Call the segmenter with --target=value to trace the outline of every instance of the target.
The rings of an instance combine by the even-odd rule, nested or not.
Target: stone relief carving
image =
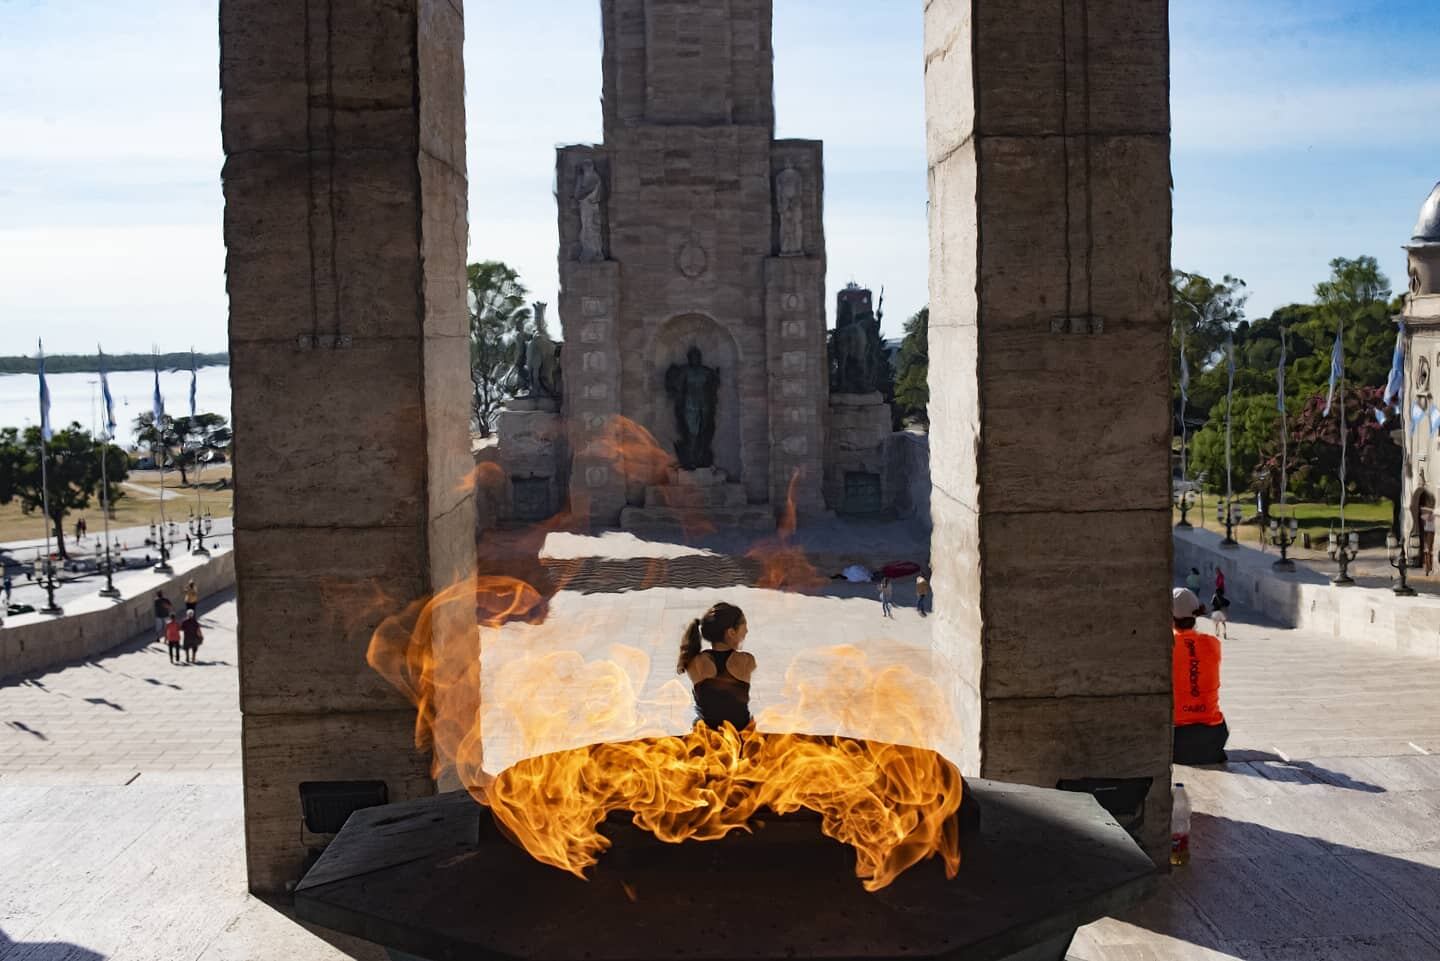
[[[583,263],[603,262],[607,259],[604,240],[604,208],[605,192],[603,180],[593,160],[586,159],[578,167],[573,197],[578,211],[580,223],[579,248],[579,261]]]
[[[694,279],[704,274],[708,268],[708,254],[704,247],[692,241],[687,241],[677,254],[677,266],[681,273],[688,278]]]
[[[803,188],[803,176],[791,165],[787,165],[776,177],[776,202],[780,225],[780,256],[795,256],[803,254],[804,233]]]

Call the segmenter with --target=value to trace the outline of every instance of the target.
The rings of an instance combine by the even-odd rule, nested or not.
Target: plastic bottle
[[[1188,864],[1190,857],[1190,839],[1191,807],[1183,783],[1176,783],[1173,787],[1171,825],[1171,847],[1170,862],[1172,866],[1182,866]]]

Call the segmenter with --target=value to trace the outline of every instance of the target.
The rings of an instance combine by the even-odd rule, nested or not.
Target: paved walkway
[[[1082,931],[1070,954],[1076,961],[1140,961],[1440,959],[1440,665],[1251,622],[1239,611],[1226,650],[1223,701],[1234,732],[1232,762],[1222,768],[1176,769],[1195,805],[1194,862],[1165,878],[1160,895],[1124,919],[1103,921]],[[232,600],[204,611],[208,637],[199,666],[172,666],[159,648],[136,641],[106,656],[0,687],[0,866],[0,961],[158,961],[379,958],[371,948],[348,942],[336,948],[245,892]],[[576,616],[621,630],[635,615],[663,627],[653,644],[665,645],[678,619],[701,602],[697,592],[662,589],[612,595],[565,592],[556,598],[556,619]],[[741,588],[755,613],[770,605],[823,604],[826,632],[867,631],[878,615],[865,597],[797,599]],[[926,625],[909,610],[893,627],[908,648]],[[752,611],[756,642],[771,633]]]

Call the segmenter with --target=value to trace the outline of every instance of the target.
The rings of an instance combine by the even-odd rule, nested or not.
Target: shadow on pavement
[[[1155,897],[1114,919],[1233,957],[1284,961],[1323,957],[1326,961],[1373,961],[1380,958],[1440,958],[1440,867],[1404,857],[1358,849],[1235,819],[1198,814],[1192,823],[1190,864],[1172,869]],[[1073,958],[1141,957],[1123,937],[1107,929],[1078,942]],[[1145,958],[1169,956],[1145,952]]]
[[[1228,765],[1211,765],[1201,766],[1208,770],[1215,770],[1240,776],[1259,777],[1290,783],[1309,783],[1305,778],[1289,776],[1296,773],[1305,775],[1326,786],[1377,794],[1387,793],[1384,787],[1353,778],[1348,775],[1325,768],[1304,760],[1287,760],[1271,752],[1248,750],[1232,750],[1227,752]]]
[[[105,956],[74,944],[61,942],[14,942],[4,932],[0,930],[0,961],[10,961],[14,959],[28,961],[104,961]]]

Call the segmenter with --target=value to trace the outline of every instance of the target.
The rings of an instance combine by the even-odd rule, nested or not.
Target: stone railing
[[[1197,529],[1174,532],[1174,569],[1180,578],[1193,567],[1200,570],[1204,587],[1200,601],[1208,603],[1216,569],[1224,572],[1228,597],[1233,601],[1283,625],[1389,651],[1440,658],[1440,597],[1423,595],[1409,598],[1397,598],[1389,588],[1334,587],[1327,576],[1299,565],[1293,574],[1276,573],[1272,567],[1279,554],[1245,547],[1221,549],[1219,534]]]
[[[94,594],[65,602],[65,615],[58,617],[30,614],[7,617],[0,631],[0,680],[95,656],[123,643],[154,626],[152,601],[156,590],[162,590],[179,605],[186,582],[194,578],[201,600],[235,585],[235,563],[232,549],[203,560],[185,554],[171,559],[176,573],[167,576],[152,573],[127,575],[120,584],[126,596],[114,601]]]

